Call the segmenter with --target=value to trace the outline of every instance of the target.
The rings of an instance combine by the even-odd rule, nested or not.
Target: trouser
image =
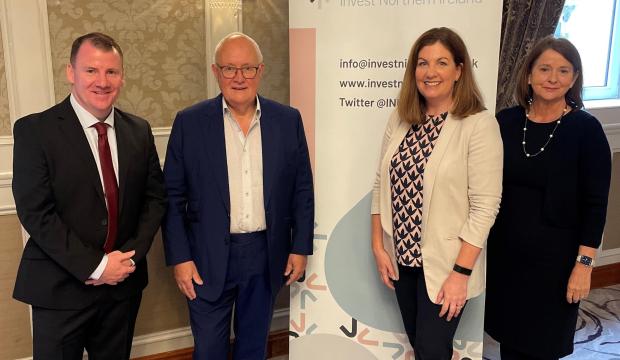
[[[229,351],[231,320],[234,307],[234,322],[233,326],[235,337],[233,353],[233,360],[254,360],[265,359],[267,341],[275,297],[270,288],[267,253],[267,242],[265,231],[256,233],[238,234],[231,234],[230,251],[225,285],[222,295],[216,300],[211,302],[199,297],[188,302],[189,306],[191,326],[195,344],[193,358],[197,360],[227,360]]]
[[[413,348],[416,360],[451,360],[453,352],[453,339],[460,320],[460,315],[447,322],[445,317],[439,317],[441,306],[433,303],[428,297],[423,268],[417,267],[399,266],[399,280],[394,282],[395,290],[406,333]]]
[[[33,360],[40,360],[81,360],[86,348],[90,360],[118,360],[129,359],[130,355],[135,323],[142,295],[140,294],[121,300],[116,300],[105,294],[93,304],[83,309],[75,310],[66,310],[48,309],[35,306],[32,307],[33,342]]]

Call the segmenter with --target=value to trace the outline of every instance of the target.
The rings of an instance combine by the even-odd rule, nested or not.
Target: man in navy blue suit
[[[194,342],[194,359],[226,359],[229,351],[229,338],[233,307],[235,311],[234,322],[235,343],[233,353],[233,359],[264,359],[275,297],[284,283],[288,285],[302,276],[306,265],[306,256],[312,254],[314,211],[313,185],[308,150],[300,114],[297,110],[257,95],[264,66],[260,49],[253,39],[243,33],[231,33],[216,46],[212,69],[221,90],[220,95],[180,111],[175,120],[168,145],[164,173],[169,199],[168,211],[163,224],[164,243],[167,263],[174,266],[175,279],[180,290],[187,297]]]

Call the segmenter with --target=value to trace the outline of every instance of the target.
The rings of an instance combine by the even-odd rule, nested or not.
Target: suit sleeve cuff
[[[101,276],[103,272],[104,271],[108,261],[108,257],[107,255],[108,254],[104,255],[101,261],[97,267],[90,276],[89,279],[98,280]]]

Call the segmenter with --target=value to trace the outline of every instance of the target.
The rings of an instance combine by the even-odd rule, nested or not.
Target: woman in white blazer
[[[452,359],[453,338],[466,300],[483,292],[485,280],[485,241],[498,211],[501,195],[503,149],[497,121],[485,108],[473,75],[470,58],[464,43],[457,33],[447,28],[434,28],[421,35],[411,49],[396,112],[390,118],[384,135],[380,162],[373,190],[372,213],[372,247],[380,277],[387,287],[395,289],[405,328],[417,360]]]

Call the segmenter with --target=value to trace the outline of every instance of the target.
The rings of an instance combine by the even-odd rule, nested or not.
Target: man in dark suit
[[[301,116],[297,110],[256,95],[264,68],[260,49],[254,40],[240,32],[225,37],[216,47],[212,70],[218,82],[222,94],[179,112],[174,123],[167,151],[164,173],[170,203],[163,226],[167,264],[174,265],[175,278],[181,291],[188,299],[192,331],[194,336],[194,359],[227,359],[232,311],[235,308],[234,325],[235,341],[233,359],[264,359],[275,297],[284,283],[290,284],[303,274],[306,264],[306,256],[312,253],[314,214],[314,197],[309,156]]]
[[[99,33],[90,33],[74,40],[66,73],[71,86],[71,95],[48,110],[19,119],[14,126],[13,192],[19,219],[30,236],[25,246],[17,277],[13,297],[32,305],[33,345],[34,359],[82,359],[83,350],[87,350],[91,359],[129,359],[134,327],[143,289],[147,284],[146,256],[164,213],[166,204],[162,173],[149,124],[144,120],[114,108],[114,103],[123,84],[123,57],[119,45],[109,36]]]

